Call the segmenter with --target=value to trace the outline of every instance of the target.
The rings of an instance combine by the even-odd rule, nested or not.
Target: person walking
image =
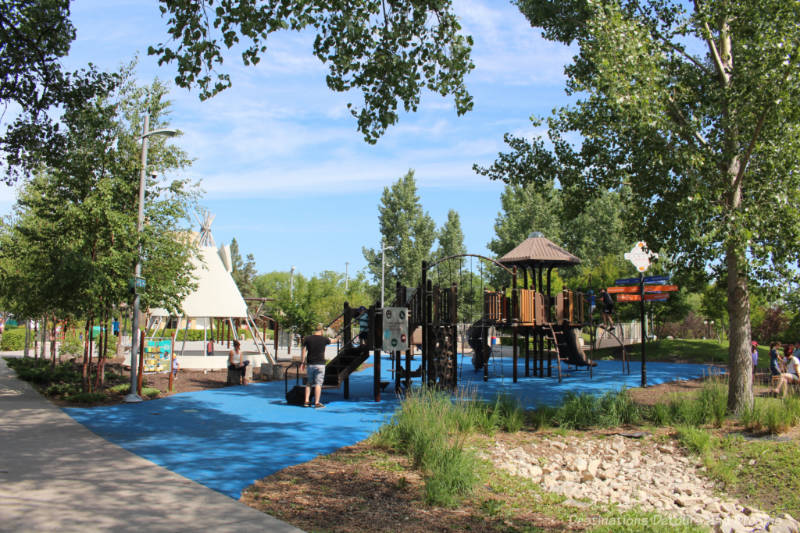
[[[323,325],[319,324],[312,335],[307,336],[303,339],[301,349],[301,372],[306,370],[307,376],[304,406],[311,407],[310,398],[311,387],[314,387],[314,402],[313,407],[318,408],[326,407],[320,401],[321,395],[321,391],[324,380],[325,372],[325,349],[327,345],[331,343],[331,339],[324,335]]]
[[[614,302],[611,296],[608,292],[606,288],[601,288],[602,316],[604,325],[609,331],[613,331],[615,328],[612,316],[614,308]]]

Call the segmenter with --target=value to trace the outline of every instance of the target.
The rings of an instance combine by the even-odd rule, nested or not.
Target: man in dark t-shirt
[[[607,329],[611,331],[615,330],[612,315],[614,308],[614,302],[611,296],[605,288],[601,288],[602,308],[602,315],[604,324]]]
[[[327,345],[331,343],[331,340],[323,334],[323,326],[319,324],[313,335],[307,336],[303,339],[301,350],[301,372],[307,368],[307,381],[305,389],[305,399],[304,406],[310,407],[310,392],[312,385],[314,388],[314,408],[321,408],[325,406],[320,401],[322,385],[324,381],[325,369],[325,349]]]

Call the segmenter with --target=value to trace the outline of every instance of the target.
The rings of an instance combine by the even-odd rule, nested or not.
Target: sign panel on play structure
[[[404,351],[408,349],[408,309],[403,307],[388,307],[383,309],[383,324],[382,349],[387,352]]]

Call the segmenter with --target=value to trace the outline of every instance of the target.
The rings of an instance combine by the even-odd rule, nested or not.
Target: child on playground
[[[179,368],[179,362],[176,356],[175,357],[173,353],[172,364],[172,368],[173,380],[177,380]]]
[[[612,316],[614,307],[614,302],[611,296],[608,292],[606,288],[601,288],[602,312],[602,316],[604,325],[609,331],[613,331],[615,329]]]

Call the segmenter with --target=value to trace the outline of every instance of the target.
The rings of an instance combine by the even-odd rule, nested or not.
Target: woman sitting
[[[250,361],[244,359],[240,349],[240,344],[238,340],[233,340],[233,349],[229,351],[229,362],[228,366],[229,370],[237,370],[241,372],[243,386],[248,384],[246,377],[246,368]]]
[[[800,361],[793,353],[792,347],[789,346],[786,352],[788,354],[784,362],[785,366],[785,370],[780,368],[780,363],[777,364],[779,370],[783,370],[780,374],[776,374],[779,376],[777,387],[772,391],[777,394],[781,393],[785,396],[787,388],[787,384],[792,384],[800,382]],[[771,352],[771,361],[770,368],[774,377],[776,375],[773,370],[772,355],[772,350]],[[780,359],[779,354],[777,359]]]

